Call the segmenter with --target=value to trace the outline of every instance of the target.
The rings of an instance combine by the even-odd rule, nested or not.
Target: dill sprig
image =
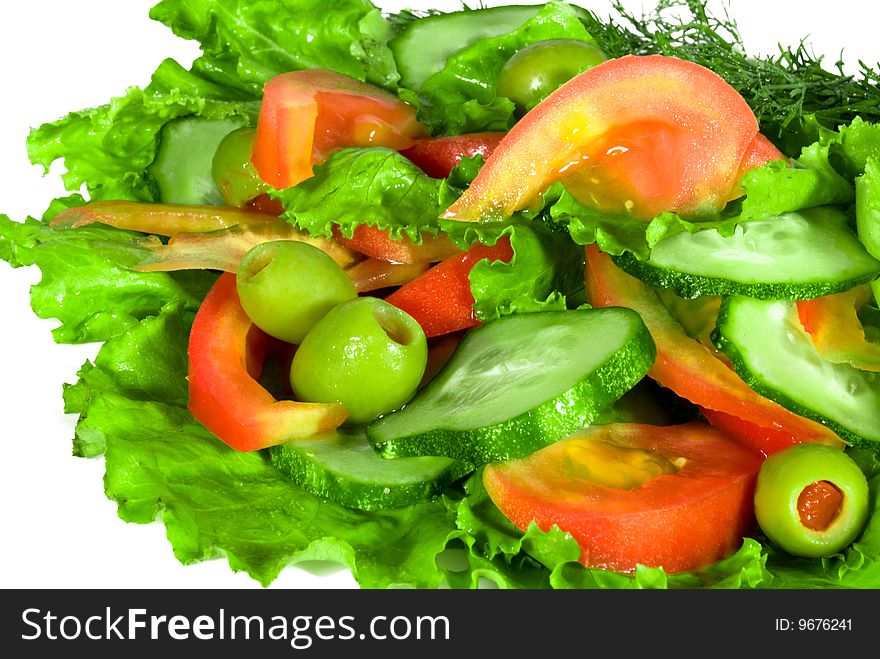
[[[722,15],[715,15],[707,9],[705,0],[661,0],[651,13],[636,16],[625,9],[619,0],[612,3],[618,16],[605,21],[589,11],[585,20],[588,29],[602,48],[613,57],[629,54],[664,54],[696,62],[718,73],[740,93],[754,111],[762,130],[775,141],[796,138],[810,122],[811,117],[827,128],[835,128],[859,116],[868,121],[880,121],[880,75],[875,68],[859,60],[859,72],[854,75],[845,74],[840,58],[830,70],[823,67],[823,57],[814,54],[804,40],[793,46],[779,44],[777,55],[755,56],[747,54],[736,22],[726,6]]]

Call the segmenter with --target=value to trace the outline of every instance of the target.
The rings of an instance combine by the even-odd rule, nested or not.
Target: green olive
[[[605,61],[607,57],[603,51],[593,44],[575,39],[556,39],[537,42],[518,50],[507,62],[502,69],[496,83],[496,93],[513,101],[520,115],[530,110],[551,93],[573,77]]]
[[[340,302],[356,297],[357,293],[354,284],[336,262],[328,254],[305,242],[281,240],[262,243],[249,250],[239,264],[236,277],[237,291],[243,308],[255,325],[271,336],[290,343],[299,343],[316,322]]]
[[[220,141],[212,161],[212,177],[225,203],[235,207],[244,207],[246,203],[267,191],[269,187],[259,176],[250,160],[256,131],[249,127],[244,127],[232,131]]]
[[[423,330],[411,316],[389,303],[375,297],[362,297],[339,304],[315,324],[297,349],[291,365],[290,380],[296,399],[308,402],[340,403],[348,409],[350,423],[366,423],[385,413],[398,409],[412,397],[421,381],[427,362],[427,342]]]
[[[865,524],[868,514],[869,491],[866,477],[856,463],[844,451],[822,444],[808,443],[793,446],[771,456],[766,459],[758,475],[754,500],[756,518],[761,528],[770,540],[792,555],[807,557],[824,557],[839,552],[853,542]]]

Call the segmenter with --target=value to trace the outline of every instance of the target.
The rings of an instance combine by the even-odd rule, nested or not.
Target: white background
[[[28,288],[40,279],[37,268],[13,269],[0,261],[0,545],[0,587],[7,588],[260,588],[243,573],[233,574],[223,559],[184,568],[173,556],[161,524],[129,525],[117,518],[115,505],[103,496],[103,459],[85,460],[71,457],[71,440],[75,418],[62,414],[61,383],[72,382],[81,363],[95,354],[98,346],[57,346],[50,337],[55,321],[38,319],[29,308]],[[175,38],[166,27],[147,18],[154,0],[29,0],[1,3],[0,22],[0,211],[17,220],[40,215],[52,198],[64,194],[57,165],[47,177],[27,160],[24,141],[29,129],[73,111],[102,104],[131,86],[144,86],[162,59],[171,56],[187,66],[198,53],[196,44]],[[825,53],[830,66],[841,53],[851,71],[859,58],[874,64],[880,59],[880,42],[875,35],[880,13],[874,2],[850,0],[734,0],[729,4],[751,53],[774,52],[777,43],[795,44],[804,36],[817,53]],[[346,588],[357,586],[346,570],[318,577],[290,567],[271,586],[275,588],[325,587]],[[378,2],[385,9],[436,7],[449,10],[460,5],[456,1]],[[606,0],[580,0],[582,5],[604,15],[611,3]],[[626,2],[629,7],[651,7],[651,2]]]

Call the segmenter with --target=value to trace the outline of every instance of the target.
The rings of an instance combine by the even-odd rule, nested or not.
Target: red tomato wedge
[[[609,256],[603,253],[594,244],[586,247],[586,285],[589,302],[596,307],[619,306],[628,307],[638,312],[649,329],[657,348],[657,360],[648,375],[657,382],[698,406],[742,419],[760,427],[784,432],[801,442],[816,441],[843,447],[842,440],[829,429],[813,421],[795,414],[755,392],[728,366],[714,355],[707,347],[687,335],[650,287],[616,267]],[[778,442],[769,442],[759,450],[767,454],[779,449]],[[744,439],[748,445],[754,445],[754,437]]]
[[[354,229],[350,238],[344,236],[337,226],[333,226],[333,237],[341,245],[372,258],[398,263],[438,262],[461,251],[444,233],[435,237],[425,234],[420,245],[405,236],[398,239],[392,238],[387,230],[362,224]]]
[[[188,352],[189,409],[197,420],[226,444],[239,451],[252,451],[292,440],[304,438],[335,429],[345,421],[348,412],[340,405],[277,400],[255,380],[260,374],[269,337],[253,325],[239,303],[234,275],[226,273],[220,276],[198,310],[191,331]]]
[[[787,161],[788,159],[767,137],[760,133],[758,133],[749,147],[741,163],[739,173],[741,179],[741,176],[752,169],[762,166],[772,161],[781,160]]]
[[[427,138],[418,140],[410,147],[400,152],[433,178],[447,178],[454,167],[458,165],[463,157],[473,157],[479,154],[485,159],[491,154],[501,141],[506,133],[500,132],[483,132],[453,136],[446,136],[434,138]]]
[[[719,211],[729,200],[739,195],[740,166],[758,132],[758,123],[746,102],[725,80],[705,67],[672,57],[653,55],[614,58],[577,75],[542,101],[509,131],[463,196],[447,209],[444,218],[467,221],[504,218],[528,206],[553,182],[561,179],[578,199],[607,211],[626,212],[647,220],[666,210],[691,217]]]
[[[869,285],[855,287],[845,292],[797,302],[798,316],[805,330],[810,336],[818,352],[827,360],[833,363],[847,364],[865,371],[880,372],[880,345],[867,340],[863,326],[857,315],[858,309],[872,298],[873,294]]]
[[[494,245],[475,244],[467,250],[445,260],[429,269],[422,275],[402,286],[384,299],[411,315],[421,326],[428,338],[478,326],[481,322],[476,318],[473,308],[474,298],[471,292],[469,274],[475,264],[483,259],[508,261],[514,256],[509,239],[505,235]]]
[[[381,146],[399,150],[410,147],[416,139],[427,135],[426,129],[416,120],[415,109],[387,91],[336,72],[316,69],[284,73],[266,82],[252,153],[252,162],[261,178],[274,187],[280,189],[289,187],[312,176],[312,166],[326,159],[333,151],[346,147]]]
[[[728,556],[740,546],[743,538],[753,527],[753,499],[756,476],[763,458],[702,422],[674,426],[615,424],[596,426],[542,449],[522,459],[490,464],[485,468],[483,482],[491,499],[506,517],[524,531],[533,520],[545,532],[555,526],[572,536],[581,547],[580,562],[588,567],[632,573],[638,565],[663,568],[668,574],[695,571]]]

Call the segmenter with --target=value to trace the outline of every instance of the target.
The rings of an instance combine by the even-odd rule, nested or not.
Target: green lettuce
[[[31,218],[20,224],[0,214],[0,257],[15,267],[37,265],[42,273],[41,281],[31,288],[31,306],[38,317],[58,319],[61,324],[52,331],[57,343],[80,343],[106,340],[135,325],[141,320],[156,313],[170,300],[179,300],[192,317],[213,277],[209,272],[181,273],[141,273],[130,270],[117,246],[128,244],[141,235],[97,224],[74,230],[61,231],[52,229],[46,219],[42,221]],[[82,203],[82,198],[74,197],[54,203],[47,212],[47,217],[52,217],[63,207]]]
[[[281,201],[285,210],[283,217],[293,224],[315,236],[330,237],[335,224],[344,236],[350,237],[357,225],[364,224],[387,230],[395,238],[405,236],[420,244],[423,233],[438,234],[439,226],[441,180],[431,178],[409,160],[395,151],[384,148],[347,148],[334,153],[323,163],[315,165],[313,176],[290,188],[272,192],[273,196]]]
[[[285,566],[305,561],[331,561],[349,567],[364,588],[398,586],[437,587],[444,575],[434,567],[434,557],[446,547],[448,535],[454,531],[449,510],[440,500],[381,513],[365,513],[338,506],[300,490],[276,470],[263,452],[242,453],[229,448],[198,423],[186,408],[187,317],[179,303],[170,302],[157,313],[104,343],[95,360],[82,368],[79,381],[65,389],[66,411],[79,414],[75,444],[79,455],[105,455],[105,491],[118,505],[121,519],[139,524],[162,520],[174,555],[184,564],[225,556],[234,571],[243,571],[265,586],[271,583]]]
[[[865,162],[863,168],[863,174],[857,178],[855,183],[856,211],[856,225],[858,236],[868,252],[876,258],[880,259],[880,159],[870,156]],[[875,280],[872,284],[875,300],[880,300],[880,280]]]
[[[648,248],[646,233],[648,226],[647,222],[622,213],[609,213],[600,211],[579,201],[567,191],[562,183],[555,183],[543,194],[543,202],[546,206],[545,211],[553,222],[562,227],[566,227],[573,241],[580,245],[597,244],[604,252],[617,255],[627,250],[639,255],[646,255]]]
[[[254,124],[259,110],[259,102],[243,98],[239,93],[221,87],[185,70],[172,60],[166,60],[156,71],[149,86],[144,89],[131,88],[126,95],[97,108],[74,112],[59,120],[42,125],[29,134],[27,142],[28,153],[32,162],[43,166],[46,172],[55,160],[62,159],[67,170],[62,177],[67,190],[78,190],[84,185],[91,200],[114,200],[153,201],[157,199],[155,186],[147,170],[156,156],[160,131],[170,121],[178,117],[197,116],[213,120],[239,116],[245,123]]]
[[[829,146],[816,142],[804,148],[799,158],[794,159],[790,166],[783,161],[775,161],[750,171],[744,176],[741,185],[745,192],[740,218],[744,220],[761,218],[824,205],[848,205],[854,200],[853,183],[836,171],[829,161]]]
[[[560,310],[576,306],[584,301],[583,288],[584,252],[572,243],[564,233],[550,230],[540,223],[528,224],[516,223],[500,226],[483,225],[473,230],[480,243],[492,244],[504,235],[509,239],[513,254],[509,261],[496,261],[482,260],[474,265],[469,275],[471,290],[475,301],[473,307],[477,318],[484,322],[489,322],[503,315],[551,310]]]
[[[393,57],[387,43],[392,34],[391,25],[369,0],[300,0],[294,3],[269,0],[162,0],[150,12],[151,17],[169,26],[178,36],[199,41],[204,55],[194,63],[194,70],[214,80],[246,91],[255,97],[260,97],[263,84],[276,75],[293,70],[320,68],[330,69],[383,87],[393,88],[399,77]]]
[[[830,157],[836,169],[849,179],[855,178],[865,173],[869,160],[880,160],[880,124],[874,124],[864,121],[861,117],[857,117],[849,124],[838,127],[838,132],[824,131],[821,140],[830,146]]]

